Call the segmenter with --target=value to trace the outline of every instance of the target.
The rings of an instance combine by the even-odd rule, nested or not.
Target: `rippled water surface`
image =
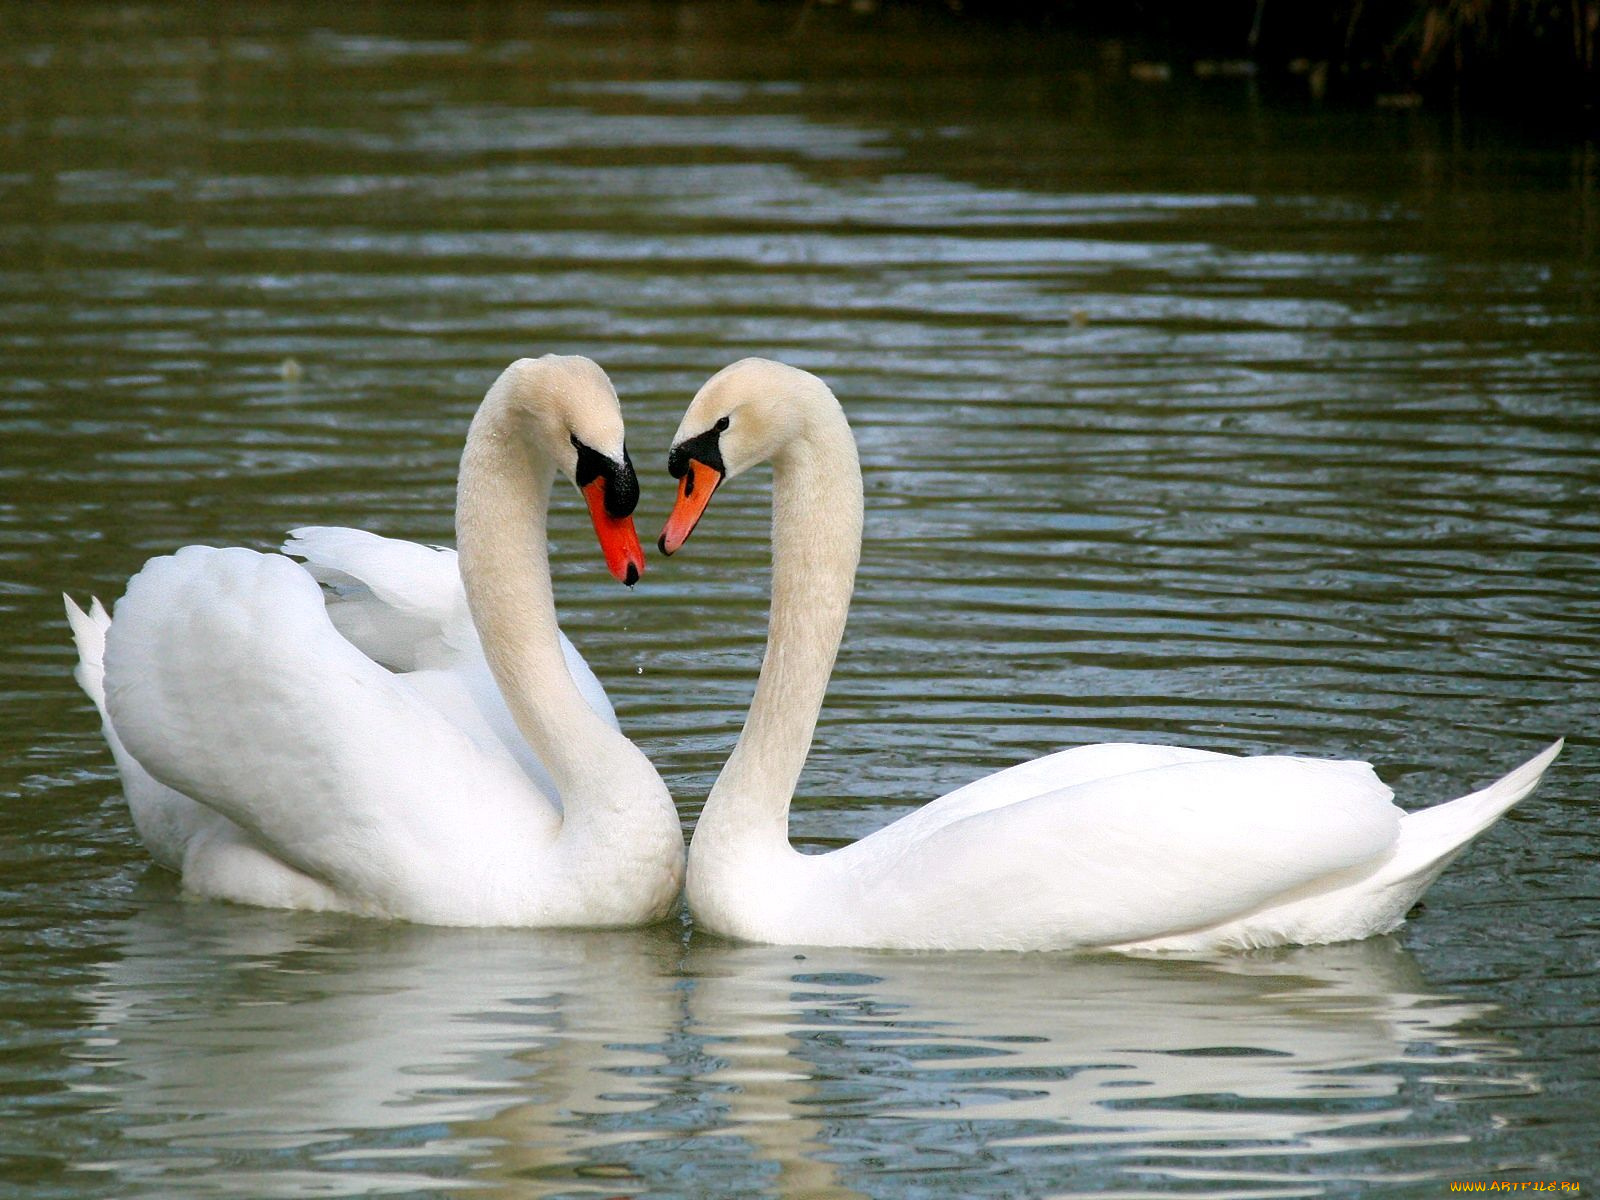
[[[38,1198],[417,1194],[958,1197],[1074,1195],[1447,1193],[1449,1180],[1565,1180],[1593,1188],[1600,1112],[1600,649],[1600,170],[1593,148],[1531,143],[1409,113],[1305,110],[1236,79],[1132,84],[1126,48],[912,12],[746,4],[572,5],[0,5],[0,794],[0,1180]],[[740,948],[669,926],[610,935],[438,930],[195,903],[145,863],[90,707],[74,687],[59,592],[114,598],[145,557],[191,541],[263,547],[310,521],[447,542],[456,456],[474,402],[510,358],[549,350],[596,357],[623,395],[651,534],[671,502],[663,455],[684,403],[710,371],[755,352],[819,371],[842,397],[861,444],[869,511],[857,602],[792,826],[805,846],[837,845],[972,777],[1071,743],[1122,739],[1372,759],[1408,805],[1459,795],[1566,733],[1570,747],[1543,786],[1448,872],[1401,934],[1366,944],[1197,961]],[[627,594],[604,574],[574,496],[557,501],[557,581],[565,622],[678,799],[687,829],[743,718],[765,632],[766,480],[730,485],[690,548]]]

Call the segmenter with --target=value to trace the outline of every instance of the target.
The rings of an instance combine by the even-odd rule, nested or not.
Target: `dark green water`
[[[1240,80],[1136,85],[1113,48],[922,15],[744,4],[578,5],[280,5],[253,14],[193,6],[0,3],[0,1186],[32,1197],[315,1196],[428,1194],[894,1197],[1447,1194],[1449,1180],[1573,1181],[1598,1188],[1600,992],[1600,169],[1594,149],[1499,140],[1413,113],[1340,113],[1273,106]],[[1370,757],[1408,805],[1459,795],[1566,733],[1570,748],[1541,788],[1449,871],[1402,934],[1362,945],[1195,962],[1000,955],[924,956],[731,947],[675,927],[608,936],[433,930],[187,902],[135,842],[90,708],[74,687],[59,592],[114,598],[145,557],[191,541],[268,547],[295,524],[352,524],[430,542],[449,539],[454,462],[472,405],[510,358],[553,350],[596,357],[623,395],[651,536],[670,505],[666,441],[697,384],[732,358],[763,352],[822,373],[845,402],[862,446],[869,510],[859,597],[793,825],[806,844],[841,843],[974,776],[1078,741],[1144,739],[1224,749]],[[743,719],[765,630],[765,487],[750,479],[721,495],[692,547],[627,594],[604,575],[574,496],[558,504],[558,585],[565,621],[680,802],[687,826]]]

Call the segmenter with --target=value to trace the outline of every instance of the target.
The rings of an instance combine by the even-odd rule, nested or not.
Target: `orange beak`
[[[607,512],[605,502],[606,481],[602,478],[596,478],[582,488],[596,533],[609,570],[618,580],[631,587],[638,581],[644,571],[644,558],[631,515],[620,518],[613,517]]]
[[[681,478],[678,495],[657,545],[664,554],[671,555],[681,548],[696,526],[723,477],[722,473],[696,459],[689,459],[688,469]]]

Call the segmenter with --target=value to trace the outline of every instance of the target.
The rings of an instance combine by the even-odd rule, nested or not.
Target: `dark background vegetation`
[[[1539,120],[1554,126],[1594,126],[1600,107],[1595,41],[1600,34],[1600,0],[1139,0],[1133,3],[1106,3],[1102,0],[924,0],[968,19],[1073,27],[1126,42],[1132,71],[1158,79],[1163,74],[1251,73],[1268,85],[1335,103],[1373,103],[1396,106],[1449,106]],[[877,10],[879,0],[854,0],[849,6],[863,14]]]

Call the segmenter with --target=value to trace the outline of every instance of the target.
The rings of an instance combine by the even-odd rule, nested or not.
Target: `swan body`
[[[77,678],[99,708],[138,832],[158,862],[182,873],[185,889],[203,896],[276,907],[336,910],[446,925],[616,926],[648,923],[670,912],[681,884],[684,848],[675,809],[656,771],[620,731],[602,689],[556,626],[544,529],[549,490],[557,472],[573,478],[584,492],[614,572],[631,584],[641,566],[629,514],[637,495],[616,397],[602,371],[587,359],[548,357],[514,362],[491,387],[469,430],[457,494],[458,555],[349,530],[297,529],[285,548],[305,561],[237,548],[188,547],[145,564],[110,617],[96,601],[86,613],[69,602],[68,614],[80,655]]]
[[[1131,744],[1087,745],[1027,762],[967,785],[851,845],[824,854],[800,855],[787,841],[788,812],[843,631],[860,547],[863,490],[853,437],[836,398],[815,376],[766,360],[746,359],[715,375],[698,393],[678,430],[669,464],[681,491],[660,543],[667,554],[683,545],[719,484],[767,458],[773,462],[773,595],[767,648],[747,725],[707,800],[691,842],[686,893],[696,925],[727,937],[758,942],[895,948],[1209,950],[1346,941],[1388,932],[1471,839],[1532,790],[1561,747],[1559,741],[1488,788],[1409,815],[1366,763],[1280,756],[1240,757],[1195,749]]]

